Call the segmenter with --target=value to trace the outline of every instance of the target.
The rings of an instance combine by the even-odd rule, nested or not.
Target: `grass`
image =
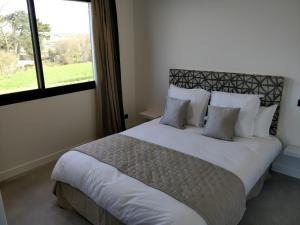
[[[91,61],[86,63],[82,63],[63,65],[44,65],[43,69],[44,71],[45,83],[46,87],[62,86],[63,85],[76,83],[80,82],[89,81],[93,79],[92,74],[92,65]],[[0,94],[10,93],[15,92],[33,89],[37,89],[37,84],[36,73],[34,68],[27,68],[29,69],[17,71],[16,73],[9,75],[0,75]]]

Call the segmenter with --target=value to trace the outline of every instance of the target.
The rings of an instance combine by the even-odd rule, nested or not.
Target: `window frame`
[[[96,85],[95,80],[60,86],[47,88],[45,86],[45,82],[43,69],[43,65],[41,55],[40,44],[39,40],[37,24],[36,15],[35,11],[34,0],[26,0],[28,13],[29,21],[32,43],[33,50],[34,60],[36,71],[36,75],[38,87],[37,89],[9,93],[0,95],[0,106],[18,103],[22,102],[35,100],[45,98],[82,91],[91,89],[95,89]],[[85,2],[90,3],[90,0],[66,0],[70,1]]]

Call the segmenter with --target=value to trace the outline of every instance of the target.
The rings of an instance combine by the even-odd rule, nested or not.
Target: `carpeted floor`
[[[90,225],[86,220],[74,212],[61,209],[56,205],[55,197],[51,194],[54,182],[50,180],[50,174],[54,164],[49,164],[40,168],[34,170],[16,179],[0,184],[1,189],[9,225]],[[273,173],[272,178],[266,181],[265,186],[260,196],[248,202],[247,211],[240,225],[300,225],[300,180],[292,178],[279,174]]]

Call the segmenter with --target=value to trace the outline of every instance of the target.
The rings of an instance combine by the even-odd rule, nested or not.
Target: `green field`
[[[46,87],[51,87],[64,85],[74,83],[89,81],[93,79],[92,63],[88,62],[86,63],[82,63],[63,65],[44,65],[43,67]],[[15,92],[24,90],[37,89],[37,84],[36,73],[34,68],[29,68],[25,70],[18,71],[11,75],[0,75],[0,94]]]

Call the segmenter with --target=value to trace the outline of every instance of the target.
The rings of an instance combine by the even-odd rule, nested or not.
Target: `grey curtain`
[[[115,0],[91,0],[92,20],[94,45],[96,74],[95,72],[97,99],[97,134],[99,138],[125,130],[125,126],[122,96],[121,77],[120,60],[117,15]]]

